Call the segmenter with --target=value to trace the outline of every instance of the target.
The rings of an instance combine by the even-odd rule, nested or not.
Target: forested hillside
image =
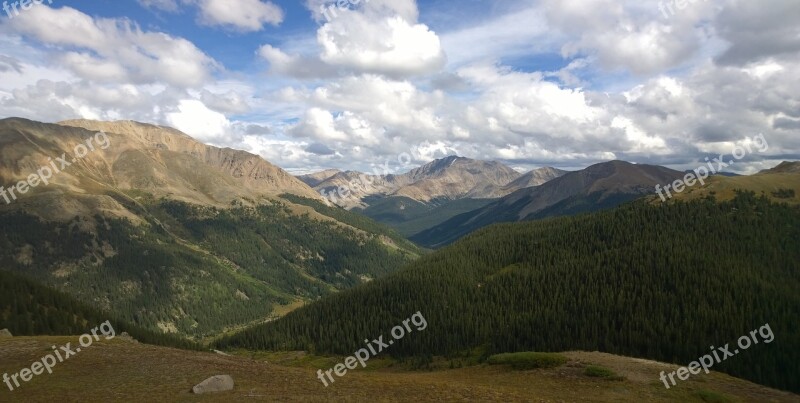
[[[684,365],[709,352],[709,345],[722,346],[768,322],[776,337],[771,344],[759,344],[713,368],[763,384],[795,391],[800,390],[800,294],[800,209],[742,192],[735,200],[719,203],[711,199],[657,206],[639,200],[611,211],[532,222],[496,225],[473,233],[452,246],[422,258],[401,271],[295,311],[279,321],[257,327],[221,341],[220,348],[278,349],[350,354],[362,346],[364,339],[385,334],[414,312],[421,311],[429,324],[428,329],[410,334],[387,351],[392,355],[426,357],[434,355],[454,358],[478,348],[486,355],[500,352],[594,350],[671,362]]]
[[[469,199],[471,198],[453,200],[439,199],[424,203],[405,197],[398,196],[386,198],[364,198],[369,206],[365,208],[355,208],[350,210],[364,215],[374,220],[390,226],[405,236],[409,237],[422,231],[442,223],[460,214],[466,213],[485,206],[497,199]]]
[[[126,331],[136,340],[144,343],[200,350],[199,346],[184,339],[174,336],[142,329],[119,320],[113,315],[99,311],[76,301],[65,294],[42,286],[20,276],[0,269],[0,308],[0,329],[8,329],[15,336],[52,335],[80,335],[88,332],[106,321],[110,321],[117,336]]]
[[[197,337],[213,336],[235,327],[277,316],[290,304],[317,298],[393,271],[414,258],[416,249],[408,241],[387,243],[383,234],[367,232],[325,216],[299,215],[291,211],[293,205],[277,202],[251,207],[239,206],[223,209],[137,195],[139,203],[119,198],[128,208],[149,221],[147,225],[134,225],[126,220],[96,216],[90,221],[78,218],[65,223],[48,222],[24,213],[10,213],[0,216],[0,267],[12,270],[64,291],[83,302],[117,314],[120,318],[145,328]],[[342,220],[372,222],[367,219],[342,210]]]

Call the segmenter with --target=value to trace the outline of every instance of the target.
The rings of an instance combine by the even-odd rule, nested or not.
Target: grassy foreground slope
[[[657,378],[660,371],[672,371],[675,367],[660,363],[598,353],[568,352],[569,362],[559,368],[517,372],[500,366],[481,366],[439,371],[409,371],[396,367],[375,370],[371,364],[365,370],[349,372],[326,389],[316,377],[317,368],[276,363],[277,359],[264,360],[164,348],[115,340],[106,341],[102,340],[54,368],[54,374],[41,374],[12,393],[0,382],[0,402],[131,402],[222,402],[267,401],[328,402],[335,401],[358,402],[392,401],[403,402],[479,401],[526,402],[624,402],[703,402],[710,398],[722,399],[717,402],[796,402],[800,397],[771,389],[715,372],[683,382],[680,386],[666,390]],[[50,346],[76,342],[76,337],[20,337],[0,340],[0,373],[15,373],[46,353]],[[190,389],[208,376],[230,374],[236,383],[233,391],[201,396],[191,394]],[[624,381],[612,381],[587,376],[583,373],[588,365],[600,365],[624,377]]]
[[[709,352],[709,346],[735,342],[740,337],[768,322],[776,337],[771,344],[758,344],[713,368],[765,385],[796,391],[800,390],[800,293],[800,209],[742,193],[734,200],[720,203],[710,200],[655,206],[645,202],[635,202],[612,211],[526,223],[497,225],[474,233],[450,247],[419,259],[404,270],[293,312],[281,320],[246,331],[219,342],[222,348],[239,347],[250,349],[301,350],[350,354],[360,347],[364,338],[385,334],[415,312],[421,311],[429,324],[428,329],[411,334],[393,345],[388,353],[398,356],[443,356],[455,358],[479,347],[489,354],[518,351],[601,351],[686,365]]]

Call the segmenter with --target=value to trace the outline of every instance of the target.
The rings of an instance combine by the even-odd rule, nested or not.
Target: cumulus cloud
[[[444,64],[446,59],[438,38],[427,26],[410,22],[398,16],[382,18],[376,21],[370,14],[363,14],[356,12],[346,12],[346,14],[322,27],[318,32],[318,40],[323,49],[321,59],[329,64],[351,68],[358,71],[384,74],[394,76],[404,76],[437,72]]]
[[[270,63],[272,72],[299,78],[322,78],[336,75],[369,73],[401,78],[434,73],[440,70],[447,60],[438,37],[428,26],[417,22],[419,12],[415,0],[375,0],[359,2],[349,7],[338,7],[316,0],[310,0],[305,3],[314,16],[325,23],[317,31],[316,39],[320,54],[290,54],[269,44],[262,46],[258,54]]]
[[[66,51],[60,55],[60,63],[81,78],[94,81],[124,81],[140,84],[163,83],[180,87],[187,87],[199,85],[209,80],[212,71],[219,65],[187,39],[173,37],[159,32],[145,32],[129,20],[94,18],[70,7],[57,9],[41,6],[32,9],[9,21],[8,25],[16,32],[46,44],[62,48],[79,48],[84,52]]]
[[[665,19],[655,4],[633,0],[546,0],[541,5],[551,27],[566,35],[567,39],[561,46],[560,53],[565,57],[587,55],[595,57],[605,69],[623,69],[639,74],[650,74],[674,67],[691,58],[700,47],[703,31],[701,26],[703,20],[715,14],[714,2],[692,2],[688,7]]]
[[[231,123],[222,113],[216,112],[210,109],[199,100],[180,100],[177,111],[167,114],[166,119],[169,125],[187,133],[191,133],[198,140],[219,145],[229,143],[235,139],[230,137],[235,133],[231,130]]]
[[[275,74],[291,76],[297,78],[323,78],[335,76],[337,73],[335,68],[325,63],[317,58],[299,55],[290,55],[271,45],[267,44],[259,48],[257,54],[270,64],[270,71]]]
[[[262,30],[264,26],[268,24],[276,26],[283,22],[284,17],[284,13],[282,9],[273,3],[260,0],[238,0],[234,3],[229,0],[197,0],[200,8],[200,20],[202,23],[214,26],[221,26],[244,32],[254,32]]]
[[[795,1],[766,0],[757,2],[739,1],[733,1],[722,10],[719,17],[714,24],[716,29],[724,40],[729,43],[729,48],[716,59],[721,63],[741,65],[759,61],[769,58],[797,57],[800,47],[800,25],[796,22],[800,21],[800,8]]]
[[[210,108],[223,113],[241,114],[250,110],[250,107],[242,94],[232,91],[222,94],[213,93],[205,89],[201,91],[200,100],[205,105]]]

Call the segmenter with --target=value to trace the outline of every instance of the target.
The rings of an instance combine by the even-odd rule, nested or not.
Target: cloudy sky
[[[0,114],[50,122],[76,118],[111,120],[129,119],[175,127],[206,143],[251,151],[294,173],[330,168],[371,171],[374,165],[398,165],[398,155],[412,155],[416,164],[449,154],[504,162],[520,170],[546,166],[575,169],[613,158],[687,169],[721,153],[730,154],[735,144],[763,132],[770,149],[751,153],[729,170],[748,173],[773,166],[782,159],[800,159],[800,11],[797,0],[695,0],[682,9],[668,1],[644,0],[363,0],[342,10],[322,0],[47,0],[26,10],[10,6],[0,17]]]

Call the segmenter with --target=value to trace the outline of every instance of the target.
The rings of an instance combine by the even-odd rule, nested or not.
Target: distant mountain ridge
[[[340,170],[336,169],[329,169],[317,172],[309,174],[299,175],[296,177],[312,188],[317,186],[324,181],[328,179],[341,172]]]
[[[448,244],[476,229],[499,222],[510,222],[561,215],[567,215],[609,208],[653,192],[656,184],[670,183],[683,176],[681,172],[664,167],[648,165],[639,165],[621,161],[612,161],[593,165],[583,170],[567,173],[540,186],[521,189],[497,201],[477,210],[459,215],[439,225],[413,236],[412,240],[426,246],[437,247]]]
[[[566,171],[550,167],[545,167],[533,170],[523,175],[504,186],[503,191],[509,194],[521,189],[533,187],[542,185],[552,180],[567,174],[570,171]]]
[[[778,165],[770,169],[766,170],[762,170],[759,174],[782,173],[800,173],[800,161],[783,161]]]
[[[566,173],[566,171],[548,167],[538,169],[522,174],[496,161],[484,161],[455,156],[438,159],[403,174],[370,175],[354,171],[329,170],[299,177],[303,181],[312,186],[335,204],[360,213],[391,226],[406,236],[410,236],[472,209],[483,206],[498,198],[524,188],[541,185]]]
[[[497,161],[484,161],[455,156],[449,157],[438,159],[403,174],[374,175],[353,171],[338,172],[313,186],[320,193],[333,195],[328,197],[337,204],[348,209],[356,207],[367,207],[366,198],[378,196],[385,197],[405,197],[425,203],[438,199],[448,199],[453,200],[467,198],[483,199],[500,197],[506,193],[502,187],[523,175]],[[308,175],[302,176],[307,180],[313,181],[319,175],[312,177]],[[345,194],[340,194],[340,188],[348,189]]]

